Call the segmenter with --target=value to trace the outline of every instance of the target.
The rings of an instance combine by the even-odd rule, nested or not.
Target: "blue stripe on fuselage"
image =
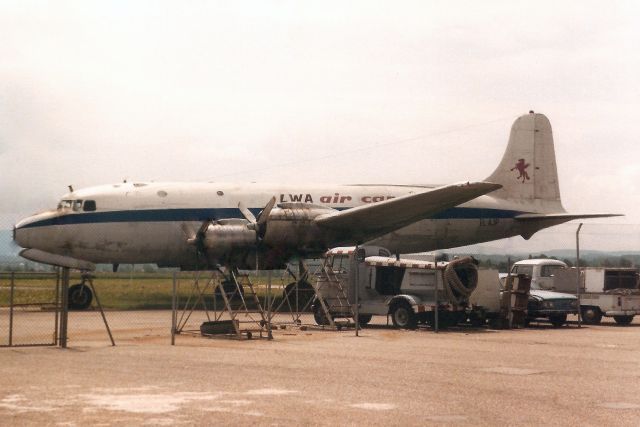
[[[28,228],[55,225],[90,224],[126,222],[180,222],[213,220],[243,217],[239,209],[235,208],[194,208],[190,209],[160,209],[93,212],[72,213],[29,223],[20,228]],[[465,219],[498,218],[512,218],[525,212],[520,211],[476,208],[455,208],[445,210],[431,217],[433,219]],[[252,213],[257,216],[261,209],[257,208],[251,208]]]

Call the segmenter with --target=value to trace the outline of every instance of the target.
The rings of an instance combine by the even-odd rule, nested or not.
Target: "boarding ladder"
[[[352,304],[349,301],[344,285],[347,278],[340,277],[333,269],[331,265],[323,265],[313,284],[317,301],[320,305],[314,313],[316,320],[319,324],[328,325],[332,328],[342,327],[342,325],[336,325],[335,318],[355,318]],[[323,313],[323,317],[318,315]],[[321,312],[316,311],[321,309]]]

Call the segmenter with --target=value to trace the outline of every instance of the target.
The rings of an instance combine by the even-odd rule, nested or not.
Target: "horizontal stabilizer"
[[[607,214],[603,213],[587,214],[557,213],[552,214],[525,214],[519,215],[514,218],[520,225],[520,233],[523,238],[528,239],[539,230],[573,220],[580,219],[603,218],[607,217],[624,216],[621,214]]]
[[[19,255],[26,259],[40,263],[61,267],[65,267],[75,269],[89,271],[95,270],[95,264],[90,262],[66,256],[54,254],[36,249],[25,249],[20,251]]]
[[[624,216],[624,214],[594,213],[596,214],[582,214],[560,213],[556,213],[554,214],[524,214],[516,216],[515,219],[519,221],[548,220],[561,220],[568,221],[578,219],[603,218],[608,217]]]
[[[315,221],[319,226],[334,230],[340,231],[363,242],[400,228],[471,200],[500,188],[502,185],[485,182],[468,183],[449,185],[416,194],[411,194],[371,204],[364,205],[342,211],[338,211],[317,217]]]

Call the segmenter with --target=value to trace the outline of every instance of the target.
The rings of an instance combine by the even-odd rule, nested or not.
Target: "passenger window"
[[[83,209],[85,211],[96,211],[96,202],[93,200],[87,200],[84,202]]]

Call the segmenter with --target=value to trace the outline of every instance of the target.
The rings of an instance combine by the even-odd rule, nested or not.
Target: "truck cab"
[[[551,259],[529,259],[516,262],[512,267],[511,271],[511,275],[517,276],[519,274],[524,274],[531,277],[531,289],[540,290],[554,290],[554,276],[558,270],[562,270],[567,268],[567,265],[562,261]]]

